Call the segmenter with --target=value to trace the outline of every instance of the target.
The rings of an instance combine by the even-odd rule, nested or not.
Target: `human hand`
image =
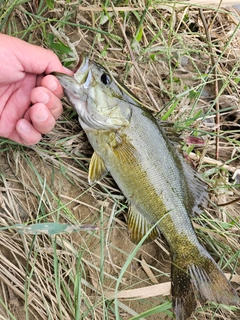
[[[62,106],[60,98],[63,96],[63,90],[57,78],[48,74],[54,71],[61,72],[71,75],[74,73],[62,66],[57,56],[51,51],[28,43],[16,38],[0,34],[0,75],[0,136],[10,139],[24,145],[32,145],[40,141],[42,135],[48,132],[54,127],[56,119],[58,119],[62,112]]]

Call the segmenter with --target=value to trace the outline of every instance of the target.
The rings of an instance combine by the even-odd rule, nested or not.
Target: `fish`
[[[194,230],[191,218],[207,200],[207,187],[200,177],[182,157],[172,141],[168,137],[167,133],[147,108],[143,106],[136,96],[122,84],[103,66],[91,60],[86,56],[82,56],[78,68],[73,76],[55,72],[53,73],[59,80],[70,103],[75,109],[78,115],[79,122],[94,150],[89,166],[88,180],[90,184],[98,182],[109,172],[126,198],[128,205],[127,223],[130,239],[136,244],[143,240],[145,244],[163,235],[169,245],[171,256],[171,289],[173,309],[176,319],[181,320],[188,319],[196,308],[197,298],[202,302],[209,301],[230,305],[239,305],[239,297],[216,262],[200,243]]]

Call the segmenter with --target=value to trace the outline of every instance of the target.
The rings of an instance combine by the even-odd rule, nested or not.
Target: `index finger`
[[[5,43],[9,43],[9,47],[13,46],[15,48],[14,53],[16,57],[22,66],[24,71],[29,73],[38,74],[48,74],[54,71],[61,72],[71,75],[74,74],[68,68],[63,67],[59,59],[56,54],[52,51],[26,42],[17,38],[2,34],[1,33],[1,38]]]

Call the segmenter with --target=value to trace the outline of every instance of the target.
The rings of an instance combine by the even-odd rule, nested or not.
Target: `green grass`
[[[53,50],[59,57],[64,65],[73,68],[77,62],[79,53],[83,51],[93,59],[103,64],[122,80],[159,119],[174,122],[176,129],[182,132],[182,148],[193,158],[193,153],[199,155],[199,160],[193,162],[211,189],[209,205],[200,216],[194,217],[194,225],[199,238],[226,274],[239,275],[239,202],[221,207],[217,205],[228,202],[239,197],[239,186],[233,178],[234,171],[239,165],[239,69],[238,21],[236,15],[222,8],[203,11],[208,23],[214,22],[209,29],[213,40],[209,44],[196,7],[177,7],[164,1],[113,1],[114,9],[109,1],[91,1],[93,7],[88,7],[89,1],[73,2],[69,1],[57,2],[48,0],[36,2],[22,1],[0,1],[0,31]],[[5,139],[0,139],[0,211],[1,215],[0,252],[1,261],[0,272],[0,316],[6,319],[165,319],[172,319],[171,301],[169,296],[155,296],[138,299],[134,296],[118,300],[119,292],[133,289],[150,290],[152,283],[141,267],[142,256],[160,284],[169,283],[170,261],[167,244],[161,239],[156,243],[135,247],[128,238],[124,217],[128,209],[124,198],[110,177],[106,177],[97,185],[89,186],[87,180],[88,166],[92,151],[71,107],[64,100],[65,112],[52,132],[46,135],[38,145],[30,148],[23,147]],[[239,308],[209,304],[199,306],[192,319],[239,319]],[[188,144],[190,134],[205,139],[204,146]],[[216,132],[216,100],[220,102],[220,131]],[[216,135],[220,135],[219,150],[219,162],[215,161]],[[216,73],[220,90],[215,94],[214,89]],[[211,63],[210,46],[213,52],[215,64]]]

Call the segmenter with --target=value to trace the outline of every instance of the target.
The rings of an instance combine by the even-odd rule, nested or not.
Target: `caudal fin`
[[[188,264],[181,259],[176,259],[172,261],[172,270],[171,274],[172,278],[172,295],[174,312],[177,320],[185,320],[189,318],[196,307],[196,297],[203,301],[207,300],[229,305],[236,305],[240,302],[237,294],[221,270],[212,258],[203,250],[204,254],[199,252],[200,257],[195,264],[192,262]]]

